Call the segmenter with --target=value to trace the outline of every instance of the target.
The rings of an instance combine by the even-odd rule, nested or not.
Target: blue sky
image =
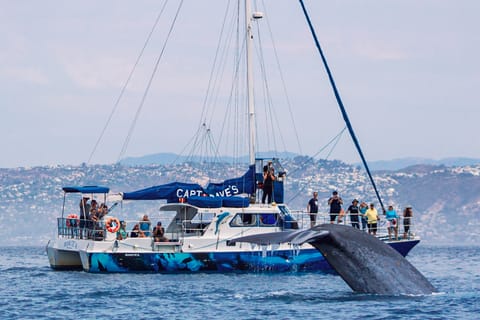
[[[441,158],[462,156],[480,158],[480,144],[478,140],[480,64],[479,2],[466,0],[314,1],[305,1],[359,139],[369,160],[381,160],[405,157]],[[81,163],[87,160],[163,3],[159,1],[93,1],[71,2],[59,1],[3,1],[0,13],[0,120],[1,148],[0,167],[9,167]],[[212,57],[216,48],[219,28],[227,1],[185,1],[167,49],[141,113],[125,156],[136,156],[162,152],[181,152],[197,127],[210,73]],[[265,0],[257,2],[264,10],[272,29],[303,153],[313,155],[343,128],[343,123],[297,1]],[[116,162],[169,24],[162,22],[135,75],[91,163],[111,163]],[[344,136],[330,157],[349,162],[359,162],[349,138]],[[283,145],[291,151],[298,152],[293,132],[288,132]],[[274,97],[281,96],[281,89],[272,89],[272,93]],[[288,124],[285,111],[278,116]],[[171,9],[179,1],[170,1]],[[268,150],[272,146],[263,144],[262,148]],[[287,131],[292,128],[282,125]]]

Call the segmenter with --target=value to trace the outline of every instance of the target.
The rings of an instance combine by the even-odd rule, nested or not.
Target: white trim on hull
[[[46,250],[50,265],[52,269],[61,270],[79,270],[83,269],[82,264],[80,257],[80,251],[82,248],[85,249],[90,241],[85,240],[65,239],[56,239],[54,240],[50,240],[47,245]]]

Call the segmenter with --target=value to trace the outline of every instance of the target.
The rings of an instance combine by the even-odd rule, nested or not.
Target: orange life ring
[[[73,214],[69,214],[66,219],[66,226],[70,228],[71,227],[77,227],[79,220],[79,219],[77,215],[72,213]]]
[[[106,230],[111,233],[116,233],[120,228],[120,222],[118,218],[111,217],[107,219],[105,226],[106,226]]]

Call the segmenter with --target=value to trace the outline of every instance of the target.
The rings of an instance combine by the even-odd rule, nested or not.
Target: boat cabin
[[[246,232],[253,232],[258,233],[278,231],[289,229],[298,229],[298,225],[286,206],[282,205],[250,205],[246,207],[235,207],[205,208],[199,207],[186,203],[164,204],[160,209],[161,212],[173,212],[174,216],[166,230],[166,234],[176,239],[195,236],[217,237],[220,232],[223,237],[231,233]]]

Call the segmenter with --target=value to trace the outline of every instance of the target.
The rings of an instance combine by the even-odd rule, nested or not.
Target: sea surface
[[[420,244],[407,257],[432,283],[439,290],[437,294],[425,296],[379,296],[353,293],[340,277],[333,274],[305,273],[267,274],[263,273],[195,274],[90,274],[79,271],[54,271],[50,269],[44,247],[0,247],[0,314],[2,319],[223,319],[351,319],[359,318],[378,319],[480,319],[480,247],[443,246],[439,247]]]

